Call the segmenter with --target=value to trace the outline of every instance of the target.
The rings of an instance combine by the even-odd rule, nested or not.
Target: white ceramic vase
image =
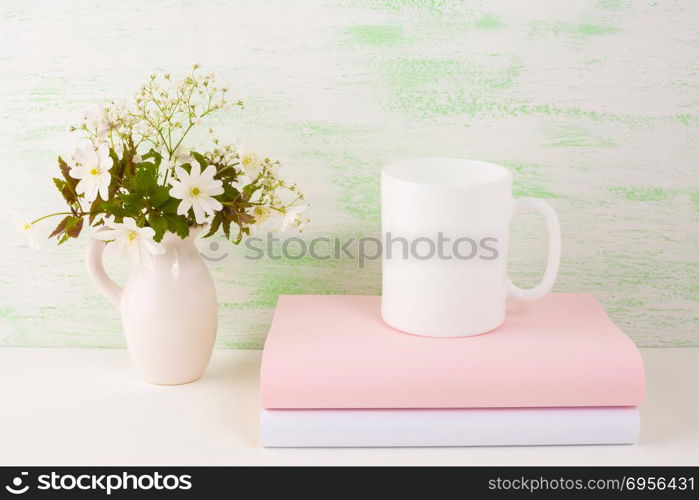
[[[146,381],[156,384],[173,385],[191,382],[201,377],[208,363],[213,349],[217,328],[217,300],[214,284],[207,266],[194,245],[194,239],[199,229],[191,229],[189,238],[183,239],[173,233],[167,233],[161,243],[166,251],[161,255],[147,255],[131,267],[126,283],[122,288],[109,278],[103,266],[103,254],[106,243],[96,239],[90,239],[86,257],[88,273],[97,287],[120,311],[128,349],[135,367]]]

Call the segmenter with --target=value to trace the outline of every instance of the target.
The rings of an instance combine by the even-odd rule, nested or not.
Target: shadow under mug
[[[400,331],[429,337],[456,337],[476,335],[491,331],[504,323],[507,297],[529,300],[541,297],[551,290],[557,275],[561,251],[560,228],[556,212],[543,200],[532,198],[512,199],[512,175],[506,168],[485,162],[461,159],[419,159],[394,163],[382,168],[381,184],[383,249],[382,260],[382,315],[385,322]],[[507,274],[508,236],[512,216],[522,210],[537,210],[544,216],[548,232],[548,262],[541,282],[532,289],[522,289],[514,285]]]

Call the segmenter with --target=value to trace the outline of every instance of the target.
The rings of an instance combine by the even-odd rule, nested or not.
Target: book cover
[[[280,296],[264,350],[261,371],[262,406],[269,409],[361,408],[487,408],[637,406],[644,400],[645,378],[641,356],[635,345],[610,319],[591,294],[550,294],[536,301],[511,303],[505,324],[490,333],[466,338],[425,338],[396,331],[384,323],[380,315],[380,297],[370,296],[316,295]]]

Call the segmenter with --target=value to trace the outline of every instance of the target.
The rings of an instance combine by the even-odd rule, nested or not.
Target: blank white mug
[[[556,278],[561,254],[560,229],[556,211],[541,199],[527,198],[512,200],[512,176],[506,168],[485,162],[461,159],[419,159],[394,163],[383,168],[381,186],[383,247],[382,260],[382,316],[386,323],[403,332],[432,337],[457,337],[481,334],[497,328],[504,322],[507,296],[527,300],[541,297],[550,291]],[[536,209],[544,216],[548,232],[548,260],[542,281],[533,289],[520,289],[507,276],[508,232],[513,215],[521,210]]]

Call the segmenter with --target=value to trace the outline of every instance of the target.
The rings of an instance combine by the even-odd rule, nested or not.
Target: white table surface
[[[217,350],[204,377],[193,384],[167,387],[150,385],[136,378],[125,350],[2,348],[0,352],[0,465],[187,465],[376,464],[401,465],[699,465],[699,348],[642,349],[648,380],[648,398],[642,409],[642,436],[638,445],[602,446],[352,449],[264,449],[258,446],[259,373],[260,351]]]

